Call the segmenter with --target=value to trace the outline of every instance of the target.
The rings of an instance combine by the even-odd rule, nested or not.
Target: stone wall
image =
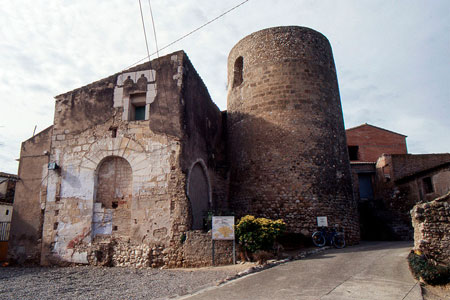
[[[195,232],[188,232],[182,247],[184,255],[182,263],[182,267],[193,267],[210,266],[212,263],[212,247],[211,232],[193,231]],[[215,241],[214,249],[215,257],[215,265],[221,265],[232,264],[233,260],[233,241]]]
[[[50,159],[59,165],[60,169],[50,172],[49,176],[43,230],[43,250],[41,263],[46,264],[59,262],[88,263],[92,257],[91,253],[96,247],[112,249],[121,253],[131,253],[140,247],[170,246],[174,234],[173,223],[183,214],[173,212],[187,199],[177,191],[177,196],[172,195],[172,187],[182,191],[185,175],[180,171],[179,158],[181,151],[180,106],[174,105],[169,114],[168,107],[172,102],[179,104],[181,86],[177,77],[181,72],[180,67],[185,53],[179,52],[142,65],[57,97]],[[132,120],[126,111],[133,109],[131,101],[133,93],[143,94],[148,110],[144,120]],[[132,261],[137,264],[148,264],[142,261]],[[130,264],[121,258],[120,264]],[[101,116],[90,118],[91,114]],[[141,85],[143,77],[146,84]],[[91,118],[88,123],[83,120]],[[104,253],[110,252],[97,250]]]
[[[211,203],[225,203],[225,198],[212,198],[217,181],[215,157],[223,159],[222,115],[210,98],[205,86],[192,66],[184,52],[177,52],[133,68],[56,97],[54,125],[49,132],[43,132],[36,137],[46,136],[45,164],[26,164],[26,152],[22,151],[21,168],[29,167],[29,174],[40,173],[34,180],[40,183],[34,192],[40,200],[30,203],[25,194],[18,193],[22,198],[18,205],[31,205],[39,210],[26,215],[14,227],[19,228],[28,222],[37,222],[34,226],[35,234],[32,243],[39,245],[35,250],[25,249],[18,256],[27,257],[31,252],[42,265],[79,263],[93,265],[172,267],[204,265],[206,260],[200,256],[190,256],[184,252],[203,253],[203,243],[191,242],[204,239],[205,234],[200,231],[192,231],[193,214],[188,192],[189,178],[192,171],[192,195],[207,203],[206,209],[212,208]],[[133,110],[140,105],[145,106],[145,117],[141,120],[134,120]],[[58,169],[47,170],[47,162],[57,163]],[[187,243],[180,242],[182,236],[189,236]],[[23,238],[15,235],[15,243]]]
[[[350,243],[359,241],[359,228],[356,204],[353,199],[349,161],[335,67],[331,47],[327,39],[316,31],[307,28],[291,26],[266,29],[252,34],[241,40],[231,51],[228,58],[228,153],[230,161],[230,199],[233,210],[240,216],[248,213],[273,219],[281,218],[287,223],[289,231],[309,235],[317,228],[317,216],[327,216],[329,224],[339,224],[345,228],[347,238]]]
[[[414,248],[420,250],[432,258],[441,263],[450,264],[450,192],[446,195],[429,202],[418,204],[411,210],[412,222],[414,229]]]

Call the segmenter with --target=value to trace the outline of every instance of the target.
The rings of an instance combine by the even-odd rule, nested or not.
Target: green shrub
[[[235,227],[235,233],[239,243],[244,251],[254,253],[259,250],[272,251],[275,240],[279,236],[285,231],[286,225],[284,221],[280,219],[275,221],[264,218],[256,218],[250,215],[246,215],[241,219]]]
[[[432,285],[440,285],[450,283],[450,267],[448,266],[437,265],[428,259],[425,255],[416,253],[413,250],[408,256],[408,260],[410,268],[413,274],[417,279],[422,278],[425,283]]]

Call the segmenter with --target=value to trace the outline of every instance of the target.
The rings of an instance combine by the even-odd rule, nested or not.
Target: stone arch
[[[207,213],[212,207],[211,187],[206,165],[202,159],[199,159],[190,166],[187,183],[187,195],[189,200],[191,216],[192,217],[191,224],[191,229],[194,230],[203,229],[203,220]]]
[[[132,170],[131,166],[127,160],[118,156],[108,156],[103,159],[99,163],[95,173],[95,190],[94,201],[93,224],[93,237],[98,235],[105,236],[129,236],[130,232],[131,222],[132,185],[133,181]]]

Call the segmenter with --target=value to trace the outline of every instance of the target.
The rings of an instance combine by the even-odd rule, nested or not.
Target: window
[[[349,158],[352,161],[358,160],[358,156],[359,146],[348,146]]]
[[[6,210],[5,215],[9,215],[9,210]]]
[[[130,95],[130,111],[130,120],[145,120],[146,106],[146,94],[144,93],[137,93],[139,94],[134,94]]]
[[[422,179],[423,183],[424,190],[426,194],[433,193],[434,191],[434,190],[431,177],[426,177]]]
[[[241,56],[237,58],[235,62],[234,69],[233,87],[236,87],[240,85],[243,81],[243,57]]]
[[[134,112],[135,116],[134,120],[145,120],[145,106],[139,106],[133,105],[134,107]]]

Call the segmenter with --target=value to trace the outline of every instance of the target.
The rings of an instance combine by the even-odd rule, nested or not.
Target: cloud
[[[351,127],[366,122],[408,135],[408,145],[411,152],[449,152],[450,139],[444,137],[450,128],[450,87],[450,55],[450,20],[447,15],[450,8],[450,2],[445,0],[353,1],[312,0],[294,1],[251,0],[234,11],[160,53],[164,55],[180,49],[184,49],[207,86],[212,98],[221,109],[226,109],[227,57],[230,50],[240,39],[255,31],[274,26],[299,25],[310,27],[324,34],[332,45],[336,64],[346,126]],[[35,125],[42,131],[53,122],[54,96],[116,73],[145,56],[146,52],[138,3],[133,1],[107,0],[92,1],[88,0],[35,0],[31,6],[28,0],[2,2],[0,9],[0,106],[0,138],[4,145],[0,149],[0,171],[15,172],[17,164],[14,160],[20,153],[20,142],[30,137]],[[152,0],[159,48],[168,44],[241,2],[240,0],[226,1],[192,0]],[[155,45],[147,0],[142,2],[150,50],[154,53]]]

